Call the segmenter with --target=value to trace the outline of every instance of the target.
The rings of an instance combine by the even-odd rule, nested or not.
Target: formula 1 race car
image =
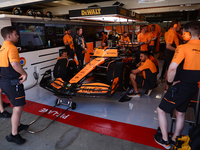
[[[53,81],[51,75],[51,69],[45,72],[41,81],[40,86],[48,90],[53,92],[57,95],[68,96],[74,96],[72,95],[78,96],[101,97],[108,97],[112,95],[116,90],[122,91],[126,90],[129,84],[129,79],[130,69],[131,65],[133,65],[135,61],[135,52],[130,50],[106,49],[96,49],[94,53],[93,53],[91,57],[91,61],[84,66],[82,70],[77,73],[68,81],[64,81],[63,78],[57,78]],[[67,74],[73,75],[73,72],[69,68]]]

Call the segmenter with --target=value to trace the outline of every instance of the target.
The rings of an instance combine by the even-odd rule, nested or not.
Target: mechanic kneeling
[[[140,97],[140,93],[139,93],[137,85],[141,86],[142,88],[146,89],[145,95],[149,96],[153,88],[154,88],[158,85],[156,84],[157,76],[157,69],[155,65],[149,58],[149,52],[145,51],[141,51],[140,57],[141,61],[140,66],[138,68],[131,71],[130,78],[132,85],[134,89],[134,92],[128,94],[128,96],[133,97]],[[142,73],[142,76],[138,75],[141,73]]]

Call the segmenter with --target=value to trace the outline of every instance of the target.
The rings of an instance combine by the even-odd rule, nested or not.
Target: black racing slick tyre
[[[111,63],[108,67],[107,76],[107,83],[111,85],[114,78],[119,77],[119,82],[118,91],[122,91],[126,90],[129,84],[129,78],[130,70],[129,66],[125,63],[120,61],[115,62]]]

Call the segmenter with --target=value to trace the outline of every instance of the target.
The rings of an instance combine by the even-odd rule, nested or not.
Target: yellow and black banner
[[[144,17],[129,10],[118,6],[112,6],[108,7],[104,7],[94,8],[83,9],[73,10],[69,10],[69,14],[70,18],[74,18],[90,16],[107,15],[119,15],[133,19],[140,20],[144,20]]]

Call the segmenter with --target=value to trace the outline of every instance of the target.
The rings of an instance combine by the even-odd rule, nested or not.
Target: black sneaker
[[[29,125],[25,125],[21,124],[18,126],[18,133],[23,130],[27,130],[29,127]]]
[[[176,145],[176,141],[174,141],[170,138],[172,137],[169,137],[169,141],[171,145],[172,146]]]
[[[130,97],[138,97],[139,98],[140,97],[140,93],[133,92],[131,93],[126,94]]]
[[[9,104],[11,103],[7,103],[3,102],[3,107],[5,108],[11,105]]]
[[[6,136],[6,140],[9,142],[13,142],[17,144],[24,144],[26,141],[26,139],[23,139],[20,134],[15,135],[14,137],[12,134],[13,133],[9,134],[10,135]]]
[[[145,95],[148,96],[151,94],[152,90],[153,89],[148,89],[145,91]]]
[[[165,141],[162,139],[162,135],[158,134],[155,134],[154,137],[155,142],[162,146],[166,149],[170,149],[171,147],[171,145],[169,141]]]
[[[0,118],[11,118],[12,114],[8,112],[7,112],[5,109],[3,113],[0,113]]]

